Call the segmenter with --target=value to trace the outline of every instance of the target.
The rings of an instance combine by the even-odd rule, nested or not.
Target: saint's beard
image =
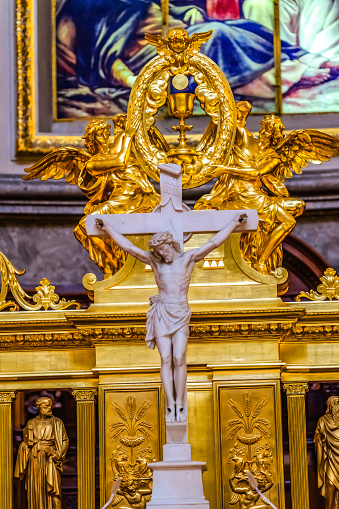
[[[339,426],[339,406],[336,406],[338,407],[332,409],[332,415],[334,423],[338,426]]]

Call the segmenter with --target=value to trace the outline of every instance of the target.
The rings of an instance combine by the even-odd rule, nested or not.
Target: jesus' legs
[[[161,359],[161,377],[162,385],[166,395],[166,422],[175,422],[175,409],[173,377],[172,362],[172,342],[170,336],[163,336],[159,338],[156,338],[156,343]]]
[[[174,334],[172,338],[174,370],[174,381],[176,396],[176,421],[183,422],[187,420],[187,404],[186,400],[187,380],[187,374],[186,353],[188,337],[187,330],[187,325]]]

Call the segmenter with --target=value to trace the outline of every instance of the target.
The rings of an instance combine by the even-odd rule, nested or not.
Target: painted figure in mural
[[[317,459],[318,481],[318,487],[321,495],[326,499],[326,509],[337,509],[339,506],[339,397],[335,396],[330,396],[327,401],[327,409],[325,415],[319,419],[315,433],[314,440]]]
[[[282,92],[288,94],[284,99],[284,111],[298,112],[307,111],[336,111],[338,106],[339,88],[338,81],[334,81],[339,77],[339,0],[285,0],[279,0],[280,38],[292,46],[300,46],[307,52],[298,59],[289,62],[285,61],[281,64],[282,84]],[[243,11],[246,18],[262,24],[270,30],[274,30],[274,20],[272,6],[272,0],[245,0],[243,4]],[[314,87],[314,94],[308,87]],[[287,88],[288,80],[291,82]]]
[[[59,179],[65,177],[66,181],[77,185],[89,200],[84,210],[85,214],[75,229],[75,235],[88,252],[90,259],[94,261],[107,278],[118,270],[125,261],[125,254],[111,239],[100,237],[88,237],[85,227],[85,220],[88,214],[107,214],[118,213],[151,212],[160,202],[160,196],[151,184],[131,153],[131,146],[132,134],[125,132],[126,114],[117,114],[114,118],[114,140],[110,143],[110,126],[107,122],[100,120],[93,120],[87,125],[84,137],[87,151],[74,148],[64,148],[54,150],[31,167],[25,170],[29,175],[23,176],[25,180],[40,178],[44,180],[51,178]]]
[[[237,102],[237,124],[234,148],[224,174],[219,179],[210,193],[200,198],[196,204],[194,209],[233,209],[256,208],[259,216],[259,227],[257,232],[242,234],[241,249],[245,259],[258,271],[269,274],[282,264],[282,241],[295,225],[295,219],[305,211],[305,203],[299,199],[291,198],[284,183],[285,178],[293,175],[291,169],[297,173],[301,173],[303,168],[310,162],[321,162],[339,154],[339,142],[337,138],[314,130],[294,131],[287,136],[283,134],[284,126],[279,117],[272,114],[265,116],[261,123],[258,139],[246,128],[246,120],[251,110],[251,105],[245,101]]]
[[[52,402],[50,398],[46,397],[42,397],[37,400],[36,405],[39,411],[39,415],[33,419],[29,420],[24,430],[24,440],[20,445],[17,458],[14,475],[20,479],[25,479],[25,488],[27,492],[28,509],[61,509],[62,505],[61,496],[61,479],[60,475],[63,470],[63,464],[69,443],[63,422],[52,415]]]
[[[87,87],[103,99],[116,105],[117,110],[126,110],[129,94],[137,75],[145,64],[156,55],[156,50],[144,41],[144,33],[161,36],[161,9],[159,0],[85,0],[60,0],[57,15],[58,65],[58,90],[76,88],[77,84]],[[244,19],[241,7],[237,8],[239,19],[220,20],[209,15],[220,16],[216,10],[204,8],[195,2],[181,2],[173,0],[169,4],[169,26],[181,26],[186,28],[189,35],[213,30],[212,38],[204,46],[202,52],[214,60],[222,70],[236,94],[266,97],[275,97],[274,59],[274,39],[272,30],[253,20]],[[297,62],[309,52],[299,46],[281,41],[281,62]],[[286,90],[302,77],[291,74],[286,81]],[[314,67],[309,71],[310,79],[314,77]],[[309,86],[307,79],[301,86]],[[269,10],[273,11],[272,1]]]
[[[153,251],[145,251],[137,247],[117,231],[107,222],[103,219],[96,219],[97,227],[105,231],[122,249],[142,262],[151,266],[159,293],[150,298],[151,306],[147,313],[146,334],[145,342],[152,349],[157,345],[161,359],[161,378],[167,401],[166,422],[184,422],[187,418],[186,386],[187,382],[187,375],[186,352],[189,333],[189,324],[191,313],[187,298],[191,275],[195,264],[227,239],[234,229],[246,223],[247,216],[237,214],[228,225],[200,248],[182,252],[180,244],[174,240],[172,234],[167,231],[154,234],[148,245]]]

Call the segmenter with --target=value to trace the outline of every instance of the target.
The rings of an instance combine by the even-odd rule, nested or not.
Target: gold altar
[[[284,507],[284,485],[280,387],[287,391],[291,475],[293,507],[309,508],[306,445],[305,395],[310,381],[338,380],[337,356],[339,351],[339,304],[334,302],[284,303],[277,298],[265,305],[263,300],[230,300],[223,310],[220,305],[193,309],[188,354],[188,426],[193,459],[206,460],[207,469],[203,476],[205,493],[211,507],[222,508],[238,495],[231,490],[230,480],[243,460],[256,462],[262,476],[269,476],[272,486],[268,492],[270,498],[279,508]],[[126,451],[125,470],[132,476],[131,466],[160,459],[165,427],[160,377],[160,362],[157,352],[150,352],[144,343],[145,316],[141,309],[134,313],[109,311],[103,303],[94,312],[78,310],[25,312],[2,312],[1,317],[0,427],[3,438],[1,449],[1,506],[12,508],[12,452],[11,405],[17,391],[65,388],[72,389],[77,404],[78,508],[95,507],[95,406],[98,406],[99,463],[101,503],[108,499],[112,480],[119,470],[113,471],[114,458]],[[118,435],[119,425],[127,422],[139,411],[139,420],[134,425],[146,420],[147,426],[139,430],[129,425]],[[121,501],[135,500],[125,478],[127,499],[121,496]],[[141,493],[145,500],[151,489],[149,478]],[[132,414],[127,414],[130,406],[136,406]],[[235,503],[245,504],[240,495]]]
[[[258,139],[245,127],[249,104],[236,105],[226,80],[213,62],[199,53],[200,45],[209,37],[208,33],[190,37],[181,29],[173,29],[168,39],[148,37],[149,43],[157,45],[159,54],[140,74],[133,88],[127,118],[115,118],[114,142],[110,145],[106,122],[91,123],[85,134],[88,152],[77,149],[57,149],[28,170],[28,178],[66,177],[72,183],[77,182],[90,200],[84,214],[108,213],[151,212],[159,202],[159,195],[147,177],[159,181],[158,164],[168,158],[183,165],[183,187],[199,186],[214,177],[220,177],[212,191],[198,202],[196,208],[257,209],[260,221],[258,232],[247,234],[237,233],[195,266],[189,293],[192,314],[187,355],[188,371],[188,431],[193,460],[206,461],[207,468],[203,475],[205,495],[212,509],[222,509],[232,505],[240,509],[266,507],[243,477],[246,468],[255,475],[259,487],[279,509],[285,508],[281,388],[286,391],[287,399],[292,509],[309,509],[305,400],[309,381],[339,381],[339,303],[326,301],[284,303],[280,297],[288,283],[288,272],[281,267],[281,242],[294,226],[296,217],[303,212],[303,202],[289,197],[283,181],[311,161],[324,161],[339,151],[338,139],[313,130],[295,131],[284,138],[282,121],[273,115],[266,115]],[[100,282],[90,273],[84,277],[83,284],[95,302],[87,309],[69,309],[73,303],[58,299],[48,280],[42,280],[31,305],[17,281],[19,274],[6,257],[0,258],[2,285],[0,305],[0,433],[3,439],[0,445],[0,507],[12,509],[12,487],[13,467],[11,414],[17,391],[71,389],[76,402],[77,416],[77,455],[78,509],[95,508],[96,478],[96,436],[99,447],[100,505],[109,499],[112,481],[122,476],[122,485],[111,507],[143,509],[152,492],[152,476],[148,464],[160,460],[165,437],[164,397],[161,387],[159,354],[146,348],[144,339],[148,298],[156,288],[153,274],[147,266],[122,252],[117,246],[88,238],[82,218],[75,234],[106,277]],[[184,117],[180,117],[180,150],[171,147],[154,125],[156,112],[165,104],[170,77],[191,74],[198,84],[196,96],[211,121],[201,142],[192,150],[186,144]],[[335,275],[327,273],[332,292],[322,295],[338,299],[338,283]],[[185,245],[188,250],[200,245],[209,237],[205,234],[196,234]],[[108,198],[104,188],[109,174],[116,184]],[[5,301],[8,287],[14,299],[26,311],[20,311],[14,301]],[[147,247],[147,237],[133,238],[140,247]],[[262,190],[263,184],[274,196]],[[246,182],[246,193],[241,187]]]

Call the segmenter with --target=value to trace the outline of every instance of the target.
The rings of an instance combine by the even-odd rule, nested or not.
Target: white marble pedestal
[[[163,446],[163,461],[149,464],[153,472],[153,488],[151,501],[146,505],[147,509],[209,509],[209,502],[204,498],[202,478],[202,469],[207,465],[203,462],[191,461],[191,446],[187,443],[168,443]],[[168,428],[167,430],[167,442],[169,437]]]

